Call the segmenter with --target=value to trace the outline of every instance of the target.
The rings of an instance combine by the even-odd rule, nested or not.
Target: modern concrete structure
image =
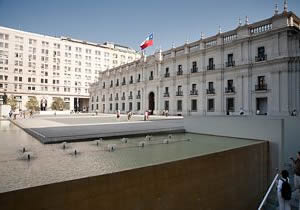
[[[300,19],[292,12],[288,12],[286,6],[284,11],[279,14],[277,8],[273,17],[250,24],[247,17],[244,25],[240,21],[237,27],[233,30],[222,33],[220,29],[215,36],[204,38],[202,34],[200,40],[177,47],[173,47],[166,51],[159,50],[153,55],[147,57],[143,55],[141,59],[100,73],[99,81],[92,85],[90,91],[91,98],[90,103],[90,111],[97,110],[104,113],[113,113],[117,110],[125,112],[130,110],[137,113],[142,113],[146,110],[150,110],[155,114],[160,114],[167,109],[171,115],[222,115],[229,114],[237,115],[241,111],[248,115],[289,115],[294,110],[300,111]]]
[[[4,27],[0,27],[0,104],[2,101],[2,96],[5,91],[9,95],[14,95],[18,102],[18,108],[25,109],[25,105],[31,96],[36,96],[42,109],[43,105],[47,111],[51,106],[52,100],[56,97],[62,97],[66,105],[66,109],[75,110],[87,111],[89,98],[88,88],[90,83],[97,81],[100,72],[104,70],[130,62],[140,58],[140,55],[134,50],[127,47],[107,42],[103,44],[99,44],[67,37],[54,37],[16,30]]]

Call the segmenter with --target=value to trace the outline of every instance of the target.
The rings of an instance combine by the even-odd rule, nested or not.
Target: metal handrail
[[[258,208],[258,210],[261,210],[264,204],[272,189],[275,183],[278,178],[279,174],[277,173],[274,178],[269,188],[268,189],[268,190],[263,199],[261,203]]]

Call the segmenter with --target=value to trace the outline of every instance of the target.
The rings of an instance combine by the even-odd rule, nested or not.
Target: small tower
[[[245,21],[245,25],[249,25],[249,21],[248,16],[246,16]]]
[[[222,32],[220,24],[219,26],[218,33],[221,34]]]
[[[288,5],[287,0],[284,0],[284,12],[288,12]]]
[[[175,47],[175,43],[173,41],[172,43],[172,49],[176,48]]]
[[[200,37],[201,40],[204,39],[204,33],[202,31]]]
[[[239,18],[238,25],[239,27],[242,26],[242,22],[240,16]]]
[[[274,15],[278,15],[279,10],[278,9],[278,4],[275,4],[275,6]]]

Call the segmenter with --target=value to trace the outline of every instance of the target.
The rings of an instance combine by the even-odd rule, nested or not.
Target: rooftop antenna
[[[248,15],[247,17],[246,15],[245,21],[245,25],[248,25],[249,23]]]
[[[240,16],[239,19],[239,26],[242,26],[242,22]]]
[[[284,12],[287,12],[288,10],[288,5],[287,0],[284,0]]]
[[[275,11],[274,9],[275,15],[278,15],[279,10],[278,9],[278,4],[275,4]]]

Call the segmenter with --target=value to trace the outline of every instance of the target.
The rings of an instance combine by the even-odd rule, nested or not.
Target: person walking
[[[291,188],[289,182],[289,177],[288,179],[289,174],[287,170],[282,170],[281,174],[281,178],[277,181],[277,196],[279,204],[279,210],[291,210],[290,202],[291,198]]]
[[[116,114],[117,116],[117,121],[120,117],[120,110],[117,110]]]

